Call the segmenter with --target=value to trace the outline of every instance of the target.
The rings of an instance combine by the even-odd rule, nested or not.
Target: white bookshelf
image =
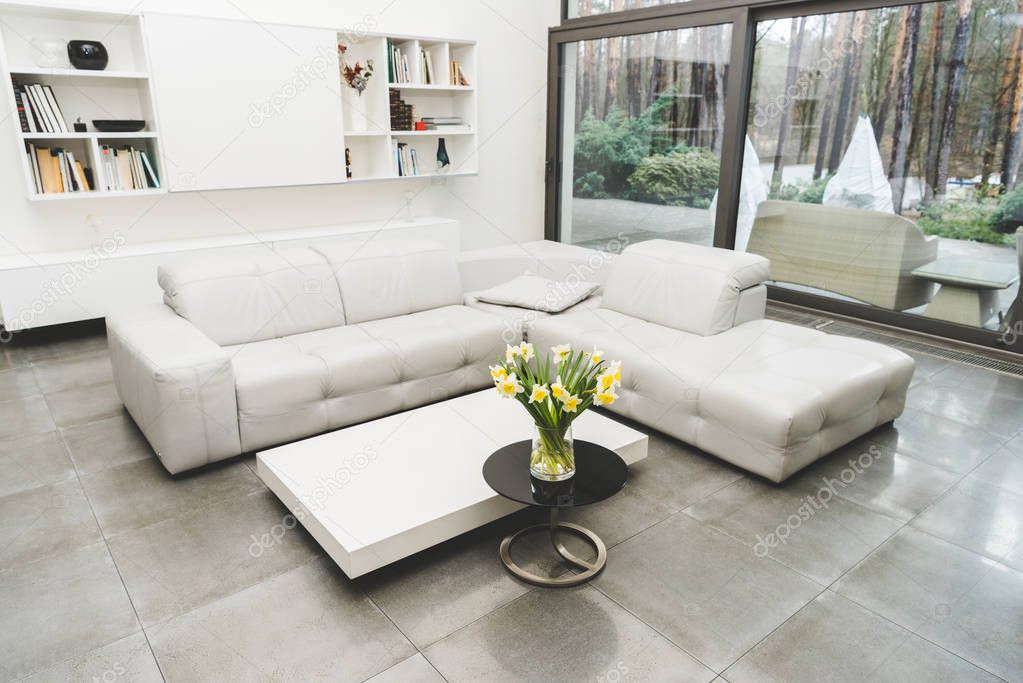
[[[70,8],[48,8],[17,4],[0,4],[0,70],[3,78],[4,102],[17,139],[28,199],[32,201],[54,201],[156,195],[164,193],[156,109],[151,85],[141,16],[134,14],[111,13]],[[36,193],[31,164],[24,152],[27,142],[48,148],[60,147],[72,151],[83,166],[92,169],[93,187],[92,192],[54,193]],[[79,117],[88,127],[87,133],[27,133],[22,130],[12,85],[12,77],[22,84],[36,83],[49,86],[58,102],[70,131]],[[101,147],[105,144],[120,147],[132,146],[145,150],[161,182],[161,189],[125,190],[107,190],[101,158]],[[31,42],[37,36],[65,42],[74,39],[99,40],[109,52],[109,65],[102,71],[77,70],[71,66],[63,50],[56,66],[38,66],[39,51]],[[94,119],[141,119],[147,122],[146,130],[132,133],[99,132],[91,125]]]
[[[343,34],[339,34],[339,42],[345,42],[348,49],[342,60],[352,66],[373,60],[375,71],[365,92],[360,97],[341,79],[343,98],[344,143],[352,159],[352,175],[347,182],[360,182],[471,175],[478,173],[478,124],[476,44],[471,41],[385,34],[368,36],[347,43]],[[396,91],[402,101],[414,107],[414,119],[433,116],[460,117],[465,125],[449,130],[396,130],[391,128],[390,91]],[[406,144],[415,151],[419,162],[419,175],[399,176],[394,150],[396,143]],[[389,73],[389,48],[393,44],[409,58],[408,83]],[[452,59],[460,63],[469,85],[451,83],[449,65]],[[439,138],[443,138],[451,163],[444,171],[439,170],[436,161]],[[419,55],[429,54],[434,73],[428,84]]]

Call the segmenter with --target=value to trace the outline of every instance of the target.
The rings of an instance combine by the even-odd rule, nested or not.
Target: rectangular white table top
[[[354,578],[521,509],[521,505],[500,497],[482,479],[482,465],[498,447],[531,438],[532,421],[518,402],[503,399],[493,390],[486,390],[317,436],[257,454],[257,473],[350,578]],[[573,423],[573,437],[609,447],[630,464],[647,457],[648,436],[594,412],[586,412]]]

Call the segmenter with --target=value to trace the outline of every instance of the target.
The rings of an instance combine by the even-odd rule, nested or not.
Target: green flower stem
[[[559,475],[574,471],[574,452],[564,437],[568,426],[563,429],[550,429],[537,425],[538,446],[531,454],[530,465],[532,469],[552,475]]]

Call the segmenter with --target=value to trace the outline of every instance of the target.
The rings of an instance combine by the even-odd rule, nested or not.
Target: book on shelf
[[[39,84],[19,84],[17,80],[12,77],[12,82],[22,133],[66,133],[70,132],[56,97],[50,86]]]
[[[465,131],[469,131],[470,127],[461,117],[453,116],[446,116],[442,117],[423,117],[421,120],[424,125],[425,130],[438,130],[454,132]]]
[[[408,55],[400,48],[388,41],[388,72],[389,82],[394,83],[411,83],[411,73]]]
[[[419,174],[417,155],[415,149],[410,147],[408,143],[396,142],[392,142],[392,151],[395,161],[397,173],[399,177],[415,176]]]
[[[389,102],[391,130],[414,130],[415,112],[414,105],[407,104],[401,99],[399,91],[393,89],[389,91]]]
[[[138,149],[133,146],[127,146],[118,148],[108,145],[102,145],[100,151],[104,182],[104,189],[108,191],[120,191],[154,189],[159,189],[160,185],[158,177],[146,151]]]
[[[71,192],[88,192],[92,190],[91,175],[71,151],[60,148],[37,147],[34,143],[26,143],[26,155],[31,169],[34,188],[37,194],[45,194]]]
[[[424,84],[429,85],[434,84],[434,76],[431,53],[423,48],[421,52],[422,57],[421,62],[422,79]]]
[[[462,86],[469,86],[470,83],[461,65],[458,61],[452,60],[450,63],[450,71],[449,76],[451,85]]]

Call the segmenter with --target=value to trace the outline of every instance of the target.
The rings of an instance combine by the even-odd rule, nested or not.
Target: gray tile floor
[[[660,435],[651,435],[650,458],[634,467],[627,490],[604,504],[571,515],[603,536],[610,546],[607,570],[589,586],[559,591],[533,588],[511,579],[496,559],[499,537],[531,520],[523,512],[354,581],[346,578],[301,528],[284,528],[286,510],[253,474],[251,456],[173,479],[164,472],[114,395],[103,333],[0,350],[0,680],[166,681],[688,681],[957,680],[1023,680],[1023,380],[922,355],[905,416],[892,428],[871,434],[777,487]],[[519,546],[520,561],[556,571],[542,542]]]

